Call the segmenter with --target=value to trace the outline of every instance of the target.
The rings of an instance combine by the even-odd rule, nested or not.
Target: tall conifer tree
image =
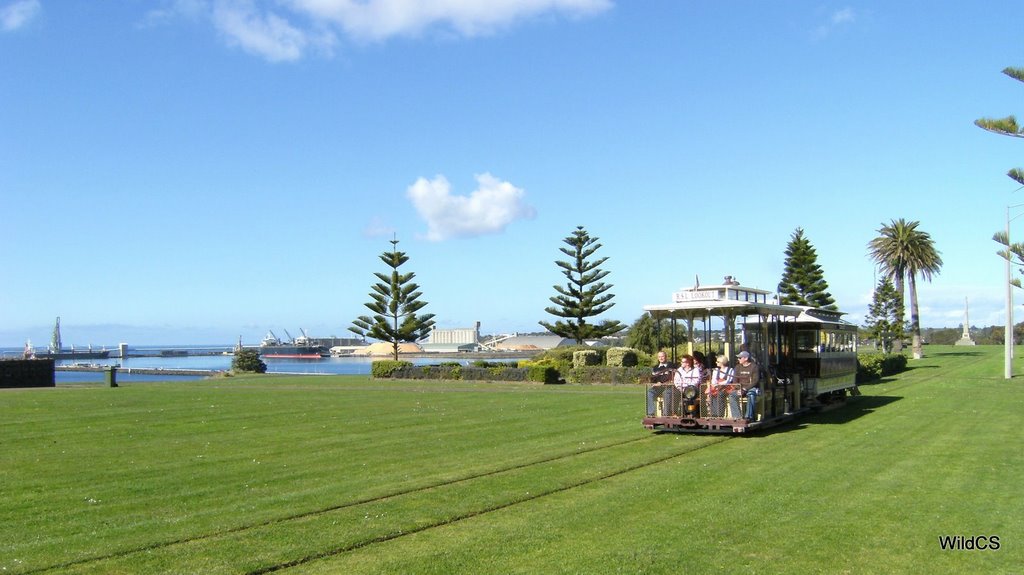
[[[382,253],[379,257],[391,270],[390,274],[382,273],[373,273],[380,281],[372,286],[373,291],[369,294],[373,301],[363,304],[375,315],[358,317],[348,330],[362,337],[368,337],[391,343],[393,348],[393,359],[399,360],[399,343],[404,342],[413,342],[426,337],[434,325],[433,314],[417,314],[428,302],[419,301],[421,293],[417,284],[411,281],[416,275],[412,272],[401,274],[397,269],[410,259],[405,253],[397,250],[398,239],[392,239],[392,251]]]
[[[993,133],[1015,137],[1024,138],[1024,128],[1020,127],[1015,116],[1011,115],[1004,118],[982,118],[975,121],[975,125]],[[1011,243],[1006,229],[995,233],[992,239],[1005,248],[997,252],[1003,258],[1009,260],[1011,264],[1018,266],[1024,266],[1024,243],[1017,242]],[[1007,67],[1001,72],[1009,77],[1024,83],[1024,68]],[[1024,185],[1024,169],[1018,168],[1011,168],[1006,175],[1019,184]],[[1017,287],[1021,288],[1021,282],[1017,277],[1010,282]],[[1023,267],[1020,273],[1024,273]]]
[[[865,319],[865,327],[872,339],[881,345],[883,352],[892,353],[894,342],[901,341],[905,335],[903,299],[888,276],[883,276],[874,291],[872,302],[868,308],[868,313]]]
[[[590,257],[602,246],[596,237],[591,237],[582,226],[578,226],[574,232],[562,241],[570,247],[559,247],[560,251],[571,259],[555,262],[567,279],[567,284],[553,286],[558,294],[548,299],[556,305],[544,309],[547,313],[569,320],[552,323],[541,321],[541,325],[556,335],[574,339],[579,345],[587,339],[598,338],[617,333],[626,327],[617,320],[604,320],[598,324],[587,323],[588,318],[600,315],[615,304],[610,302],[614,295],[606,292],[614,286],[600,281],[611,272],[599,268],[609,258],[603,257],[591,262]]]
[[[1015,116],[1011,115],[1003,118],[981,118],[973,122],[979,127],[988,131],[999,134],[1013,137],[1024,138],[1024,129],[1019,125]],[[1024,68],[1007,67],[1002,70],[1002,73],[1020,82],[1024,82]],[[1024,171],[1020,168],[1012,168],[1006,175],[1018,183],[1024,185]]]
[[[835,301],[828,291],[828,285],[824,278],[822,269],[817,263],[817,254],[810,242],[804,237],[802,228],[797,228],[793,234],[785,252],[786,257],[784,274],[777,288],[783,304],[804,305],[833,310],[837,309]]]

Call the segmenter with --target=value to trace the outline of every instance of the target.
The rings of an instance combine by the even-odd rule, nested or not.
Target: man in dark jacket
[[[657,355],[658,363],[652,367],[651,386],[647,392],[647,416],[655,416],[656,404],[656,399],[664,394],[664,407],[662,415],[668,415],[674,411],[675,399],[675,388],[672,382],[672,375],[677,366],[672,362],[668,361],[666,352],[660,351]]]
[[[752,421],[755,419],[757,398],[761,392],[759,387],[760,369],[758,365],[753,361],[749,352],[745,351],[741,351],[738,355],[738,363],[734,370],[734,383],[740,386],[740,395],[747,397],[746,416],[747,420]]]

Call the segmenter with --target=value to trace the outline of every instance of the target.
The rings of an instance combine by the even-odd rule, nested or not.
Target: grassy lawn
[[[749,438],[655,434],[642,429],[643,388],[620,386],[539,386],[534,384],[382,382],[352,376],[260,377],[181,383],[0,391],[0,573],[991,573],[1020,573],[1024,560],[1024,499],[1016,489],[1024,473],[1024,374],[1010,383],[1002,379],[1002,347],[933,347],[903,375],[861,388],[865,395],[845,407]],[[998,536],[999,550],[942,550],[940,536]]]

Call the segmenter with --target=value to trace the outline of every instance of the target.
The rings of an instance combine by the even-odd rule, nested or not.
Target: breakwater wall
[[[157,375],[168,375],[172,376],[176,375],[187,376],[213,376],[223,373],[223,370],[188,369],[170,368],[130,368],[118,367],[116,372],[124,374]],[[109,370],[111,366],[92,365],[94,366],[56,366],[56,371],[85,372],[103,372]]]

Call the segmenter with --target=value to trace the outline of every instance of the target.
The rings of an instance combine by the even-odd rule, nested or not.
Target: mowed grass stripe
[[[298,520],[305,520],[317,515],[325,514],[351,507],[355,507],[411,495],[421,492],[434,491],[440,488],[468,482],[514,471],[520,471],[531,467],[555,462],[560,460],[640,442],[651,442],[651,437],[639,437],[608,445],[597,446],[564,454],[554,455],[539,461],[521,463],[508,467],[403,491],[394,492],[368,499],[347,502],[334,506],[270,520],[257,524],[240,526],[236,528],[214,533],[201,534],[191,538],[174,541],[156,543],[143,548],[127,550],[106,556],[85,558],[77,561],[40,569],[36,572],[66,568],[79,564],[103,561],[141,552],[150,552],[159,548],[227,536],[258,528],[262,528]]]
[[[114,389],[32,390],[0,395],[7,418],[0,437],[0,470],[5,504],[0,512],[2,540],[1,566],[20,571],[201,536],[503,469],[512,464],[541,460],[598,445],[647,436],[636,424],[634,407],[643,403],[639,390],[608,394],[548,393],[537,385],[514,393],[493,393],[494,384],[471,386],[462,394],[415,386],[417,392],[400,392],[407,384],[382,385],[364,378],[316,378],[275,378],[272,389],[245,389],[249,382],[146,385]],[[354,389],[335,390],[332,380]]]
[[[290,521],[131,555],[78,565],[61,571],[67,573],[185,572],[192,573],[269,573],[396,539],[497,511],[669,460],[726,440],[720,437],[677,437],[647,441],[642,449],[626,444],[583,453],[579,456],[511,470],[475,480],[450,484]]]

